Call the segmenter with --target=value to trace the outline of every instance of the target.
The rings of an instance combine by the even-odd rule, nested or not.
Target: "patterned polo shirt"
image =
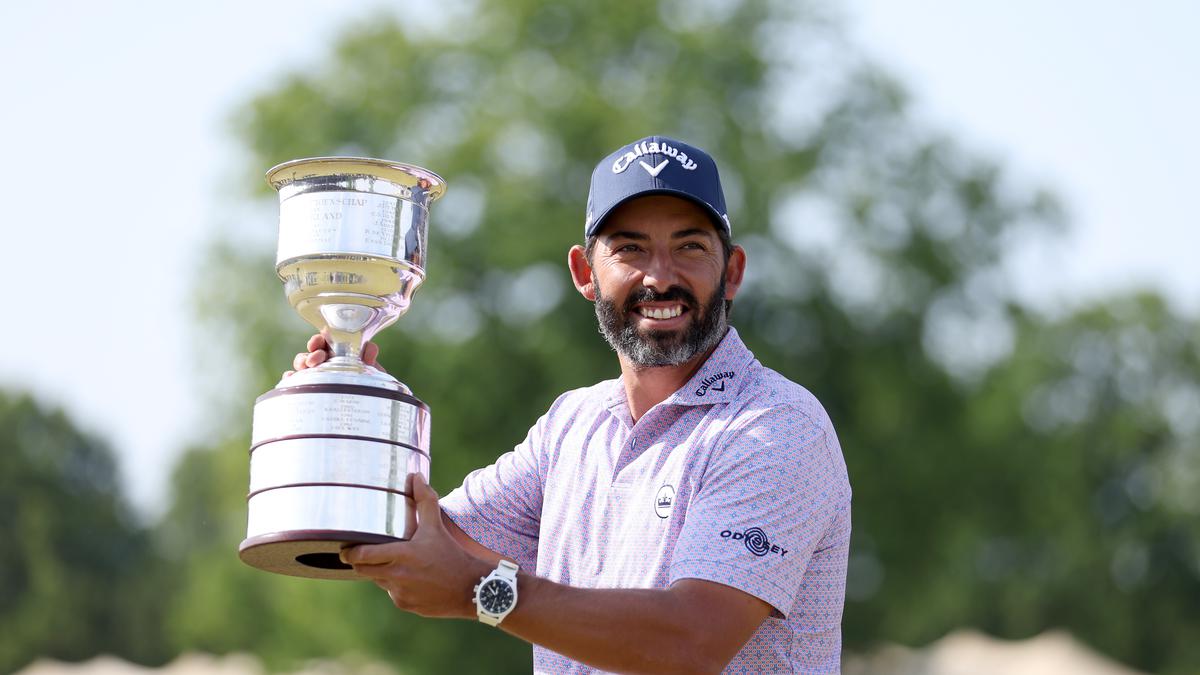
[[[620,378],[561,395],[520,444],[489,467],[469,473],[463,485],[440,502],[449,517],[472,538],[537,575],[569,586],[592,588],[666,588],[680,578],[702,579],[731,586],[768,602],[774,610],[726,668],[733,673],[839,673],[844,586],[850,533],[851,491],[839,443],[826,412],[810,392],[757,362],[732,328],[688,384],[633,422]],[[596,670],[539,646],[533,647],[536,672],[590,673]]]

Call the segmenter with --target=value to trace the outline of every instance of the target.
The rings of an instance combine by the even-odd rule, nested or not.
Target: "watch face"
[[[480,605],[484,611],[493,614],[501,614],[511,608],[515,600],[513,589],[509,583],[501,579],[490,579],[480,588],[479,595]]]

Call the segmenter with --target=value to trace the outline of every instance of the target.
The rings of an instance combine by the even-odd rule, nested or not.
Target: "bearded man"
[[[813,394],[759,363],[726,321],[747,265],[746,251],[734,244],[716,163],[706,152],[676,140],[654,135],[619,149],[596,165],[591,182],[583,244],[570,248],[567,265],[580,295],[595,303],[600,332],[618,355],[621,377],[561,395],[516,448],[467,476],[462,486],[441,500],[419,475],[413,478],[419,525],[411,541],[346,548],[342,560],[386,590],[398,608],[425,616],[478,619],[533,644],[535,672],[756,672],[832,673],[840,671],[841,621],[850,530],[851,489],[833,424]],[[327,357],[323,340],[315,335],[294,367],[315,367]],[[378,351],[372,347],[364,355],[373,364]]]

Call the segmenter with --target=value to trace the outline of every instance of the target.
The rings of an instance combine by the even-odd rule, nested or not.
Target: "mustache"
[[[678,286],[671,286],[664,292],[660,293],[650,288],[644,287],[632,291],[626,299],[624,310],[628,313],[634,310],[636,304],[646,302],[654,302],[677,301],[683,303],[691,310],[697,310],[699,306],[698,300],[692,293]]]

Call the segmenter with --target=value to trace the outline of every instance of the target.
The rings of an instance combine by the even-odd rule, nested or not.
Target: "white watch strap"
[[[519,568],[519,566],[511,561],[502,559],[495,571],[496,575],[498,576],[515,582]]]

